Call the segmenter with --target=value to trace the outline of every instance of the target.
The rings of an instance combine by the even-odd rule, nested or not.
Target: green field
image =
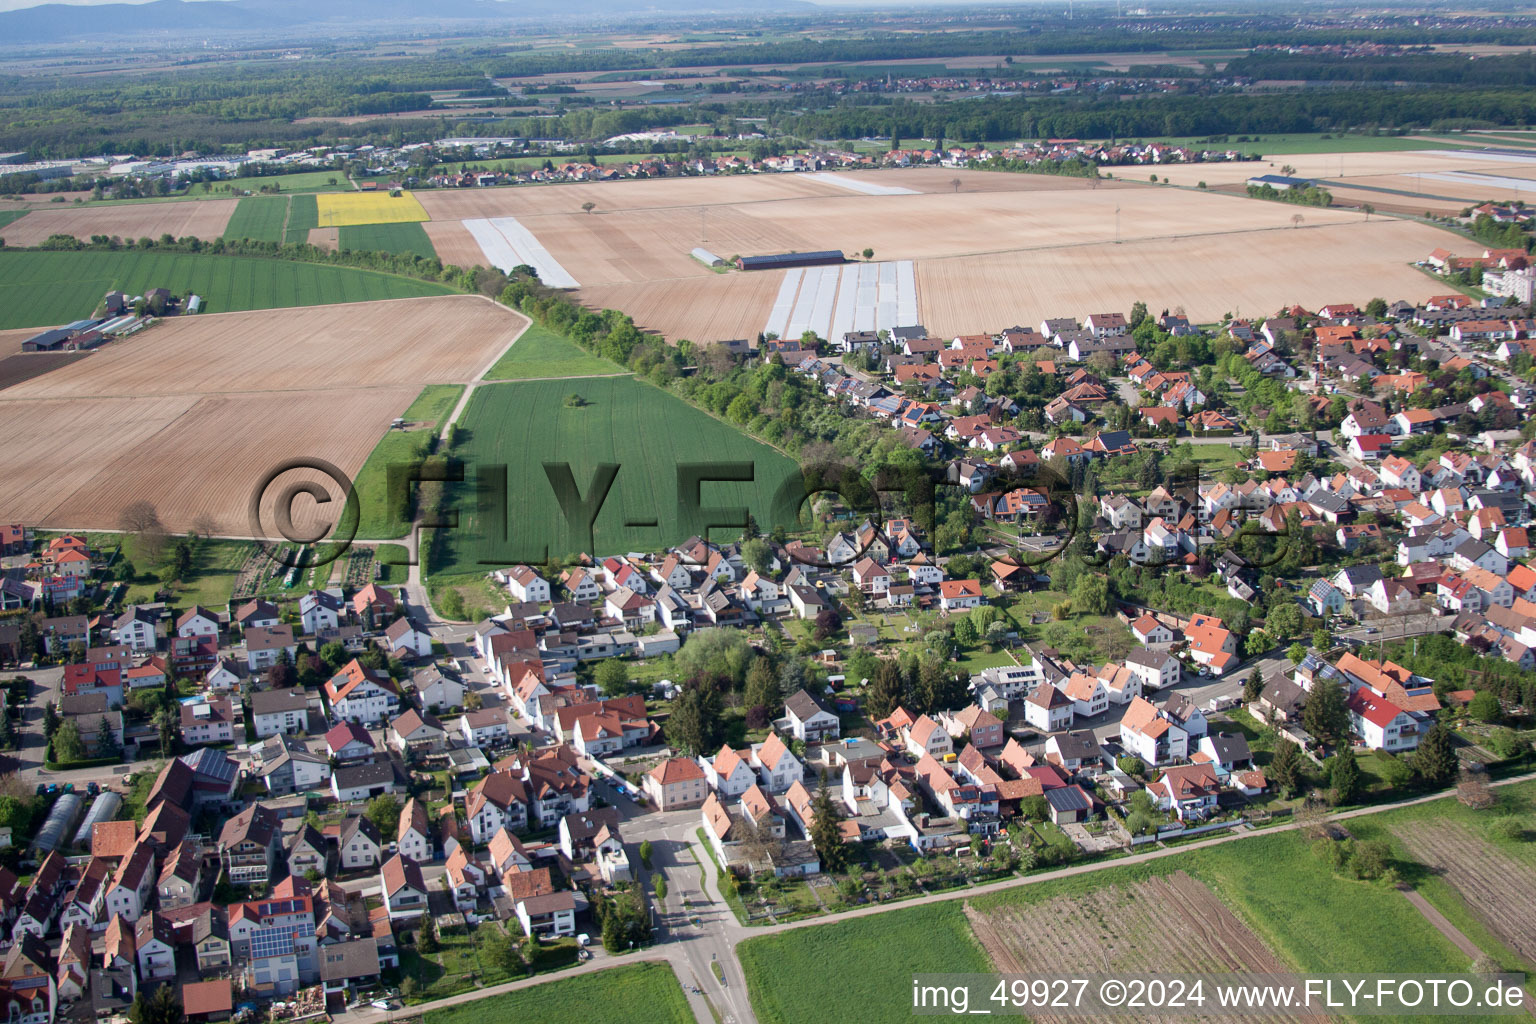
[[[1466,148],[1466,143],[1458,143],[1448,138],[1416,135],[1385,136],[1334,134],[1325,139],[1324,134],[1288,133],[1273,135],[1248,135],[1248,142],[1238,142],[1235,134],[1223,142],[1207,142],[1204,137],[1170,137],[1139,139],[1134,141],[1157,141],[1172,145],[1223,151],[1230,149],[1241,153],[1268,156],[1320,153],[1380,152],[1425,149]],[[1126,168],[1127,175],[1137,168]],[[1169,168],[1177,168],[1182,165],[1173,164]]]
[[[974,938],[960,901],[956,900],[746,940],[736,947],[754,1010],[761,1024],[801,1024],[812,1021],[893,1021],[910,1019],[912,975],[920,973],[985,973],[992,969],[988,958]]]
[[[741,531],[724,525],[740,516],[686,513],[677,478],[680,465],[703,464],[702,477],[723,475],[722,463],[738,464],[752,472],[752,481],[704,483],[688,506],[748,508],[762,530],[793,519],[805,495],[797,466],[787,457],[655,387],[628,376],[486,385],[477,389],[461,419],[454,455],[469,467],[465,484],[455,488],[449,504],[460,512],[460,527],[436,535],[430,559],[432,573],[484,573],[484,565],[545,561],[545,545],[550,556],[589,551],[587,537],[566,524],[543,464],[568,463],[578,494],[590,497],[596,466],[614,463],[620,468],[594,521],[593,544],[596,551],[654,550],[702,532],[713,518],[712,536],[723,542]],[[497,466],[505,466],[505,528],[490,497],[502,491],[493,481]],[[585,404],[572,408],[565,398],[579,394]]]
[[[319,226],[318,206],[314,194],[302,194],[289,197],[289,207],[285,233],[282,241],[290,243],[307,243],[309,230]]]
[[[672,967],[665,963],[647,961],[603,970],[583,976],[567,978],[427,1013],[422,1024],[501,1024],[507,1020],[522,1024],[569,1024],[575,1020],[585,1024],[691,1024],[694,1017]]]
[[[402,416],[409,422],[434,423],[439,431],[463,393],[465,386],[456,384],[427,385]]]
[[[354,187],[343,171],[320,171],[316,172],[299,172],[268,176],[235,178],[217,182],[195,183],[188,188],[188,195],[198,197],[221,198],[246,192],[259,193],[262,188],[276,186],[280,192],[320,192],[351,191]]]
[[[0,210],[0,229],[14,222],[24,216],[30,211],[24,208],[17,210]]]
[[[287,216],[289,203],[287,197],[248,197],[240,200],[222,236],[227,239],[245,239],[276,242],[283,242],[284,224]]]
[[[438,433],[464,390],[464,385],[431,385],[426,387],[401,417],[409,423],[428,423],[432,425],[421,429],[387,431],[370,454],[353,483],[359,500],[359,518],[358,536],[368,540],[404,537],[410,528],[402,516],[390,511],[388,499],[388,467],[393,464],[413,464],[427,455],[432,437]]]
[[[534,322],[517,339],[485,376],[484,380],[521,380],[535,378],[572,377],[622,373],[624,368],[601,357],[589,354],[570,340]]]
[[[381,251],[392,253],[414,253],[425,258],[436,258],[437,254],[420,222],[404,222],[383,224],[348,226],[339,229],[339,248],[370,252]]]
[[[1468,971],[1467,958],[1442,936],[1387,881],[1357,881],[1334,872],[1297,832],[1254,837],[1164,858],[1016,888],[971,899],[977,910],[1032,904],[1184,870],[1206,884],[1282,959],[1303,973],[1370,972],[1420,974]],[[746,940],[738,948],[757,1015],[764,1024],[792,1024],[812,1020],[896,1021],[909,1019],[911,975],[920,972],[983,972],[991,969],[973,938],[958,900]],[[1445,883],[1412,864],[1397,862],[1392,866],[1507,970],[1527,970],[1492,940]],[[1475,813],[1449,799],[1348,821],[1349,832],[1359,841],[1386,835],[1388,828],[1432,818],[1470,819],[1485,826],[1498,811]],[[1503,810],[1529,817],[1536,787],[1529,783],[1499,791]],[[1536,845],[1501,845],[1502,852],[1536,864]],[[831,961],[859,964],[857,971],[825,971],[822,966]],[[1040,964],[1038,974],[1047,975],[1073,964]]]
[[[0,330],[61,324],[90,315],[107,291],[117,289],[132,295],[153,287],[165,287],[178,296],[193,292],[202,296],[206,313],[454,294],[446,285],[360,269],[255,258],[186,253],[81,251],[69,252],[0,250]]]

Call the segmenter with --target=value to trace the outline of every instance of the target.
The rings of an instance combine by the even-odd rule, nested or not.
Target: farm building
[[[59,351],[63,349],[65,344],[73,335],[71,331],[61,328],[44,331],[22,342],[22,351],[33,352]]]
[[[799,253],[784,253],[759,256],[740,256],[737,260],[737,267],[741,270],[766,270],[818,266],[839,265],[847,262],[841,250],[827,250]]]
[[[714,268],[722,267],[726,266],[726,261],[708,250],[701,247],[696,247],[690,251],[692,256],[709,267]]]
[[[1287,191],[1291,189],[1305,189],[1313,187],[1316,183],[1312,180],[1279,175],[1260,175],[1248,179],[1246,184],[1251,187],[1260,187],[1267,185],[1279,191]]]

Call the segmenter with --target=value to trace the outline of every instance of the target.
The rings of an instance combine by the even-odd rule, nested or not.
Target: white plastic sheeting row
[[[814,180],[850,191],[875,196],[914,195],[920,193],[915,190],[897,186],[883,185],[856,175],[848,175],[831,172],[817,172],[806,175],[809,179]]]
[[[514,217],[466,220],[462,222],[480,246],[489,264],[505,272],[520,264],[532,266],[537,270],[542,283],[553,288],[578,288],[579,284],[536,238],[536,237]]]
[[[830,342],[840,342],[847,332],[887,330],[918,324],[918,304],[913,261],[892,262],[847,264],[842,266],[798,268],[786,271],[763,332],[783,338],[798,338],[808,329]]]

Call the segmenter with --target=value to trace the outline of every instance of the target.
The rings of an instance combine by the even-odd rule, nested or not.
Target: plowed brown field
[[[339,228],[331,227],[327,228],[313,228],[308,231],[307,240],[310,245],[329,250],[334,251],[338,248],[339,236]]]
[[[425,384],[471,381],[526,323],[521,316],[480,297],[457,296],[175,319],[96,351],[85,359],[0,391],[0,432],[10,440],[0,448],[0,520],[83,529],[113,529],[124,506],[144,497],[154,501],[167,528],[187,530],[200,515],[211,516],[221,534],[249,535],[247,504],[261,477],[276,464],[294,457],[319,457],[354,475],[393,419],[403,413]],[[295,522],[334,518],[334,512],[299,508]]]
[[[1305,212],[1306,226],[1263,231],[1233,229],[1224,235],[1031,249],[985,257],[918,261],[916,273],[921,321],[939,336],[994,331],[1009,323],[1034,323],[1047,316],[1083,316],[1099,308],[1128,309],[1137,300],[1169,309],[1181,307],[1196,322],[1220,319],[1226,311],[1248,316],[1266,316],[1294,302],[1312,309],[1331,301],[1360,301],[1375,296],[1418,301],[1446,288],[1406,264],[1427,254],[1453,236],[1424,225],[1381,218],[1313,227],[1313,211]],[[1285,206],[1235,199],[1251,205]]]
[[[715,275],[652,283],[626,284],[582,288],[576,297],[592,307],[620,309],[632,316],[641,329],[658,333],[673,342],[683,338],[698,342],[756,338],[763,327],[779,287],[780,273]]]
[[[478,243],[460,221],[429,221],[422,224],[441,262],[445,265],[453,265],[465,268],[486,264],[486,259]]]
[[[128,241],[144,237],[158,238],[167,233],[176,238],[191,236],[210,241],[222,235],[238,203],[236,199],[215,200],[149,202],[110,206],[105,205],[58,209],[37,209],[0,230],[0,236],[10,246],[34,246],[54,234],[69,234],[87,242],[93,235],[118,236]]]
[[[1424,865],[1438,873],[1453,887],[1476,917],[1529,964],[1536,964],[1536,868],[1509,856],[1465,827],[1449,822],[1419,823],[1394,830],[1411,854]]]
[[[1060,897],[1033,905],[1007,907],[983,913],[966,904],[974,932],[999,973],[1021,975],[1048,975],[1087,971],[1103,974],[1287,973],[1290,969],[1202,883],[1181,871],[1164,878],[1149,879],[1130,887],[1109,886],[1071,897]],[[1115,1021],[1160,1021],[1202,1018],[1155,1015],[1114,1014]],[[1039,1024],[1081,1021],[1082,1017],[1062,1016],[1031,1010],[1031,1019]],[[1254,1012],[1243,1019],[1327,1020],[1319,1015],[1308,1018]]]

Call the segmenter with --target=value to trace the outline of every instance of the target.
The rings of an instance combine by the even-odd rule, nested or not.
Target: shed
[[[847,262],[844,255],[839,249],[798,253],[784,253],[755,256],[740,256],[737,260],[738,269],[746,270],[784,269],[798,267],[837,265]]]
[[[714,268],[726,266],[726,261],[708,250],[701,247],[696,247],[691,250],[691,256],[708,266]]]

